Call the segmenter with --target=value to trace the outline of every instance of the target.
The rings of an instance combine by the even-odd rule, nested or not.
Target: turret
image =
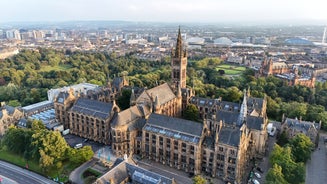
[[[156,96],[154,104],[154,112],[158,112],[160,108],[160,106],[159,98],[160,97]]]
[[[136,97],[134,91],[134,89],[132,89],[130,99],[130,106],[132,106],[136,104]]]
[[[180,85],[178,85],[177,94],[176,95],[178,98],[182,97],[182,93]]]

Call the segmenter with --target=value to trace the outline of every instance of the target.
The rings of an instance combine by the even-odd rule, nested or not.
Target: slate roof
[[[212,107],[215,105],[220,107],[222,108],[217,110],[220,111],[228,111],[239,112],[240,110],[241,104],[232,102],[224,101],[219,100],[221,99],[214,99],[199,97],[192,97],[190,101],[191,103],[201,107]],[[254,110],[258,111],[256,112],[260,112],[262,111],[263,103],[264,98],[247,97],[247,109],[250,110],[246,113],[250,113]]]
[[[228,124],[232,124],[235,123],[235,125],[238,121],[240,112],[239,114],[239,112],[225,111],[218,111],[216,114],[216,120],[219,122],[221,119],[224,123]]]
[[[115,77],[113,80],[112,85],[115,87],[113,88],[119,89],[121,86],[122,85],[126,84],[125,83],[125,79],[122,77]]]
[[[106,173],[97,180],[99,180],[103,183],[108,183],[119,184],[129,177],[126,165],[127,164],[126,161],[123,161],[118,164],[112,169]]]
[[[69,97],[69,93],[67,92],[60,92],[57,97],[57,101],[58,103],[62,103],[63,104],[66,98],[67,99]]]
[[[264,119],[262,117],[248,116],[246,118],[246,123],[248,128],[257,130],[261,130],[262,129],[261,125],[264,123]]]
[[[70,111],[71,111],[79,113],[83,113],[83,114],[99,118],[105,120],[109,117],[113,106],[111,103],[107,103],[94,100],[92,100],[84,98],[79,98],[73,106]]]
[[[128,178],[130,179],[132,183],[153,184],[172,184],[174,180],[166,177],[154,172],[150,171],[147,170],[136,165],[134,165],[134,163],[128,159],[129,160],[123,160],[119,158],[118,158],[115,163],[112,169],[99,178],[97,181],[101,181],[102,183],[106,183],[119,184],[123,181]]]
[[[305,132],[307,132],[310,128],[319,129],[319,125],[318,123],[314,123],[306,121],[300,121],[296,119],[294,119],[286,118],[285,123],[286,121],[286,125],[290,128]]]
[[[195,122],[178,118],[171,117],[169,116],[152,113],[149,117],[147,122],[149,125],[158,126],[164,128],[181,132],[193,135],[200,136],[201,136],[203,127],[202,123]]]
[[[262,111],[263,103],[264,99],[263,98],[247,97],[247,106],[249,110],[251,110],[255,109],[257,112],[261,112]]]
[[[129,173],[131,173],[131,176],[133,183],[152,184],[171,184],[173,183],[173,179],[168,178],[154,172],[149,171],[140,167],[127,163],[126,166]]]
[[[3,115],[2,110],[5,110],[6,111],[8,115],[13,115],[14,111],[15,113],[15,108],[7,105],[6,105],[0,108],[0,119],[1,119]]]
[[[172,90],[167,83],[165,83],[155,87],[148,90],[146,90],[147,94],[151,97],[151,95],[154,99],[157,95],[158,96],[160,104],[161,105],[162,105],[175,98],[176,98],[176,96],[173,92]]]
[[[226,144],[231,146],[238,147],[240,142],[241,130],[240,132],[239,128],[226,127],[222,127],[222,129],[220,131],[218,137],[219,135],[218,141],[219,143]]]
[[[113,121],[111,126],[113,127],[122,126],[137,120],[137,119],[141,118],[143,114],[140,111],[137,106],[133,106],[125,110],[118,113],[116,117]]]

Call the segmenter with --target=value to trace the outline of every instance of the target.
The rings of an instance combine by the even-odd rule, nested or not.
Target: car
[[[254,174],[259,180],[261,177],[261,175],[259,173],[255,172]]]
[[[83,146],[83,144],[81,143],[79,143],[74,146],[75,149],[82,148]]]
[[[252,183],[255,184],[260,184],[260,182],[258,180],[254,179],[252,179]]]
[[[263,173],[263,170],[259,167],[258,167],[255,169],[261,173]]]

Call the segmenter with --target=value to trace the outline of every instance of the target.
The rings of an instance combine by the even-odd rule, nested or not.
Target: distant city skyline
[[[113,20],[155,22],[206,22],[210,23],[219,22],[258,22],[267,23],[268,20],[274,23],[298,22],[302,20],[318,22],[327,25],[327,15],[325,10],[327,3],[323,0],[313,0],[309,1],[299,0],[203,0],[121,0],[47,0],[4,0],[1,4],[1,12],[0,22],[60,21],[99,20]]]

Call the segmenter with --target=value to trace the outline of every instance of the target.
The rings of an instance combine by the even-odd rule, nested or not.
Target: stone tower
[[[175,90],[179,88],[177,87],[180,86],[180,88],[186,88],[186,78],[187,58],[187,54],[186,50],[183,50],[181,33],[179,28],[178,34],[176,47],[175,50],[172,50],[172,59],[171,63],[172,71],[171,75],[172,79],[173,87]]]

